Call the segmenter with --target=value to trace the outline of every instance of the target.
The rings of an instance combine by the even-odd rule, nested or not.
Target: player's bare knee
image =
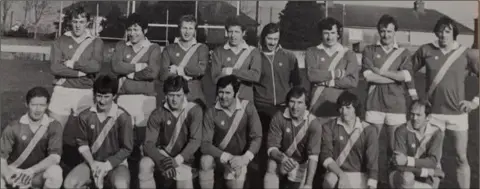
[[[335,173],[329,172],[327,173],[326,173],[324,177],[323,188],[335,188],[336,185],[339,179],[337,175]]]
[[[272,174],[276,174],[277,166],[277,162],[271,159],[269,159],[267,166],[267,173]]]
[[[66,179],[65,179],[63,184],[64,188],[79,188],[83,187],[83,183],[80,182],[77,178],[73,177],[68,177],[68,175]]]
[[[467,154],[465,153],[457,153],[456,156],[457,165],[468,165],[468,161]]]
[[[45,187],[50,188],[60,188],[62,184],[63,180],[63,172],[62,168],[58,165],[51,165],[44,173],[45,183]]]
[[[401,176],[403,185],[410,185],[414,184],[415,180],[415,175],[411,172],[401,172]]]
[[[213,170],[214,168],[214,160],[213,156],[207,155],[202,155],[200,161],[200,167],[202,171],[206,171]]]
[[[129,188],[129,186],[128,179],[116,179],[113,184],[114,184],[115,188],[118,189],[125,189]]]
[[[142,158],[139,164],[139,172],[142,173],[153,173],[154,168],[155,164],[151,158],[146,156]]]

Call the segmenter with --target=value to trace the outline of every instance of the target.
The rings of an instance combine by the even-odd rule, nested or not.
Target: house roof
[[[342,25],[349,27],[361,27],[376,28],[377,20],[384,14],[388,14],[396,18],[400,30],[406,31],[405,30],[421,32],[432,32],[435,24],[439,18],[446,15],[433,9],[424,9],[424,13],[419,13],[412,8],[394,7],[368,6],[368,5],[335,4],[328,9],[329,16],[335,18],[340,21],[344,21]],[[455,21],[457,24],[460,34],[469,34],[473,35],[474,31],[462,24]]]

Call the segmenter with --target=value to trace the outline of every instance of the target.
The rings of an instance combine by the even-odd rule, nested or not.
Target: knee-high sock
[[[202,189],[210,189],[214,188],[214,171],[213,169],[211,170],[203,171],[202,169],[199,173],[199,179],[200,185]]]
[[[264,180],[264,188],[267,189],[275,189],[279,188],[279,179],[278,175],[273,173],[268,173],[268,171],[265,175]]]

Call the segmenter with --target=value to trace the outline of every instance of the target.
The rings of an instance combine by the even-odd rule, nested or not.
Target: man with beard
[[[54,87],[50,103],[48,108],[50,116],[60,122],[64,130],[64,156],[63,161],[69,168],[74,166],[80,162],[75,146],[74,135],[77,131],[77,122],[78,114],[82,111],[93,105],[93,97],[92,88],[95,75],[100,71],[103,58],[103,43],[101,39],[91,35],[87,27],[91,20],[90,15],[83,7],[79,6],[74,8],[66,14],[66,20],[70,21],[71,27],[71,31],[67,31],[52,44],[51,61],[50,69],[55,78],[54,83]],[[68,119],[72,116],[70,121]]]
[[[159,45],[150,42],[145,36],[147,32],[148,25],[148,21],[142,17],[137,12],[129,16],[126,23],[128,42],[121,41],[116,44],[115,51],[112,60],[112,71],[119,76],[119,86],[117,103],[122,107],[133,117],[134,123],[134,130],[135,134],[134,147],[130,160],[134,165],[131,170],[133,175],[138,175],[137,166],[142,156],[141,149],[145,136],[147,121],[152,111],[155,110],[157,102],[156,98],[155,81],[158,77],[160,66],[161,49]]]
[[[176,180],[176,188],[180,189],[193,188],[192,172],[195,159],[194,155],[200,146],[202,141],[202,127],[203,115],[202,108],[196,104],[187,100],[187,95],[189,91],[187,80],[180,76],[171,76],[164,82],[164,92],[166,95],[166,101],[163,106],[155,110],[149,118],[144,146],[145,157],[143,157],[140,163],[140,172],[138,176],[140,181],[140,188],[147,189],[156,187],[154,173],[160,174],[167,179]]]
[[[410,189],[411,188],[437,188],[441,178],[445,176],[441,169],[440,164],[444,134],[441,128],[428,122],[427,117],[430,113],[431,107],[428,102],[422,101],[414,101],[410,109],[409,116],[409,121],[398,128],[395,133],[395,142],[394,146],[395,154],[392,158],[392,162],[394,166],[394,171],[390,175],[390,183],[392,188]]]
[[[231,17],[226,20],[225,30],[227,31],[228,41],[225,45],[219,47],[214,50],[212,56],[212,67],[211,69],[213,82],[217,83],[220,77],[231,75],[236,76],[241,82],[238,98],[253,101],[253,85],[258,82],[261,74],[262,65],[260,52],[257,48],[250,46],[245,42],[244,37],[246,33],[246,26],[240,22],[239,17]]]
[[[287,108],[283,111],[279,112],[273,117],[268,134],[268,151],[269,159],[267,171],[264,180],[264,188],[277,188],[294,189],[305,188],[311,188],[317,167],[321,144],[322,128],[316,117],[307,110],[308,104],[308,96],[307,92],[304,88],[294,87],[286,95]],[[285,184],[280,185],[279,177],[285,178]]]
[[[331,120],[324,125],[323,129],[320,158],[320,161],[327,170],[323,184],[323,188],[338,188],[342,189],[349,188],[377,188],[378,166],[378,142],[377,129],[373,126],[361,120],[360,118],[361,105],[359,99],[352,93],[346,91],[339,96],[337,102],[337,106],[340,113],[339,117]]]
[[[478,77],[479,73],[479,64],[478,55],[474,55],[475,52],[468,49],[457,42],[458,30],[456,23],[451,19],[447,17],[442,17],[437,22],[433,30],[438,39],[437,41],[423,45],[415,52],[412,58],[414,72],[418,71],[422,66],[426,68],[425,80],[428,91],[426,94],[429,101],[432,105],[432,111],[430,115],[430,123],[439,126],[443,130],[447,130],[446,135],[453,135],[456,152],[457,166],[457,180],[460,188],[470,188],[470,168],[467,157],[468,131],[469,126],[468,121],[468,113],[478,108],[479,104],[479,97],[477,96],[471,101],[465,100],[465,80],[469,71],[473,73]]]
[[[79,148],[78,149],[85,161],[74,168],[67,176],[64,183],[64,188],[84,188],[93,183],[97,188],[102,189],[106,180],[107,188],[129,188],[130,176],[128,168],[127,158],[131,153],[133,146],[133,125],[131,116],[121,107],[113,102],[117,94],[118,86],[118,82],[117,78],[107,75],[101,75],[95,81],[93,90],[95,97],[95,105],[88,109],[83,111],[79,116],[79,122],[80,130],[76,137]]]
[[[319,22],[318,29],[322,36],[322,43],[317,46],[308,48],[305,55],[305,61],[307,69],[307,76],[312,86],[312,94],[310,104],[310,111],[318,117],[323,118],[323,121],[334,116],[338,116],[338,112],[330,110],[337,108],[335,104],[339,95],[344,91],[349,89],[356,88],[358,83],[358,75],[360,68],[355,53],[343,46],[339,41],[343,32],[343,27],[341,23],[333,18],[328,17]]]
[[[202,189],[210,189],[214,187],[214,166],[221,166],[224,173],[223,177],[226,181],[227,188],[232,189],[243,188],[247,172],[247,166],[259,149],[262,141],[262,127],[256,109],[253,104],[246,100],[240,100],[238,96],[240,84],[236,77],[231,75],[220,78],[217,83],[217,102],[214,107],[208,109],[205,115],[203,125],[203,130],[204,140],[201,147],[202,156],[200,162],[201,169],[199,174],[200,184]]]
[[[47,115],[46,112],[50,99],[50,95],[46,89],[41,87],[34,87],[27,92],[26,97],[26,105],[29,111],[19,119],[6,126],[2,133],[0,141],[0,156],[1,164],[0,169],[1,175],[0,182],[0,188],[6,188],[7,185],[15,187],[26,188],[32,187],[37,188],[60,188],[63,181],[62,169],[57,165],[60,161],[62,150],[62,127],[60,123]]]
[[[192,102],[195,101],[203,107],[206,105],[204,93],[203,92],[201,79],[205,73],[205,69],[208,62],[209,54],[209,48],[204,44],[197,42],[196,37],[197,22],[194,16],[190,15],[184,15],[179,20],[178,26],[180,29],[180,37],[175,39],[174,44],[166,46],[162,54],[161,60],[162,66],[162,70],[169,72],[160,76],[165,80],[169,75],[178,75],[184,77],[188,82],[189,93],[187,95],[187,100]]]

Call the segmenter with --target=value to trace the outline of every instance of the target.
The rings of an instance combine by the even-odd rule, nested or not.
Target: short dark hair
[[[82,16],[86,18],[86,19],[88,23],[91,19],[91,16],[89,12],[87,12],[85,8],[82,6],[74,6],[73,8],[66,12],[66,20],[71,21],[75,18]]]
[[[337,27],[337,32],[339,37],[338,39],[342,38],[343,32],[343,25],[337,20],[331,17],[326,17],[328,18],[323,19],[319,22],[317,26],[319,30],[320,34],[321,32],[322,34],[323,30],[332,30],[334,25],[335,26]]]
[[[416,106],[420,106],[425,108],[424,111],[427,116],[431,114],[432,109],[431,105],[429,101],[425,99],[417,99],[419,100],[414,100],[411,104],[409,108],[409,114],[411,110]]]
[[[228,86],[228,85],[232,85],[234,91],[234,95],[236,95],[238,93],[240,86],[240,82],[237,77],[236,77],[232,75],[228,75],[228,76],[221,77],[217,82],[216,87],[216,92],[218,95],[218,91],[220,88],[224,88]]]
[[[452,29],[453,30],[453,34],[454,40],[456,40],[459,33],[459,31],[456,22],[452,19],[446,16],[443,16],[437,21],[434,27],[433,31],[437,37],[438,37],[437,33],[442,31],[445,27],[448,27]]]
[[[99,75],[97,79],[94,82],[93,86],[93,90],[94,94],[106,94],[110,93],[115,96],[117,94],[118,90],[119,83],[116,77],[112,75],[108,74],[104,74],[106,75]]]
[[[263,29],[262,30],[260,37],[260,44],[262,47],[266,47],[266,41],[265,39],[267,35],[275,33],[280,32],[280,28],[278,24],[276,23],[270,23],[266,25],[265,25]]]
[[[359,117],[361,117],[362,111],[362,106],[360,101],[356,95],[348,91],[343,91],[338,98],[336,103],[339,110],[342,106],[347,106],[351,105],[354,107],[356,116]]]
[[[197,22],[196,18],[192,15],[184,15],[180,17],[178,21],[178,27],[180,28],[182,23],[185,22],[194,22],[195,24],[195,26],[197,26]]]
[[[182,89],[185,94],[189,93],[189,89],[187,80],[181,76],[176,75],[174,76],[170,76],[165,80],[163,88],[163,93],[164,91],[165,95],[169,92],[176,92]]]
[[[394,30],[397,31],[398,29],[398,24],[395,18],[387,14],[385,14],[381,16],[381,17],[378,21],[377,25],[377,29],[379,32],[381,28],[385,28],[388,27],[389,24],[393,24],[394,26]]]
[[[299,98],[303,95],[305,95],[305,102],[308,108],[309,106],[309,101],[310,99],[307,90],[305,88],[297,86],[296,86],[292,88],[291,88],[287,94],[285,99],[285,103],[289,104],[288,103],[291,99],[292,98]]]
[[[230,28],[228,27],[235,26],[240,26],[242,31],[246,31],[247,28],[245,24],[244,24],[240,21],[240,17],[238,16],[232,16],[234,17],[229,17],[226,19],[225,28],[227,30]]]
[[[51,102],[50,101],[51,96],[47,89],[43,87],[37,86],[38,87],[34,87],[27,92],[26,97],[26,103],[29,104],[32,98],[33,99],[35,97],[45,97],[47,99],[47,103]]]
[[[142,31],[146,29],[148,29],[148,20],[143,17],[143,16],[138,13],[134,13],[130,15],[129,15],[126,21],[126,28],[130,28],[128,27],[132,26],[136,24],[139,25],[142,29]]]

